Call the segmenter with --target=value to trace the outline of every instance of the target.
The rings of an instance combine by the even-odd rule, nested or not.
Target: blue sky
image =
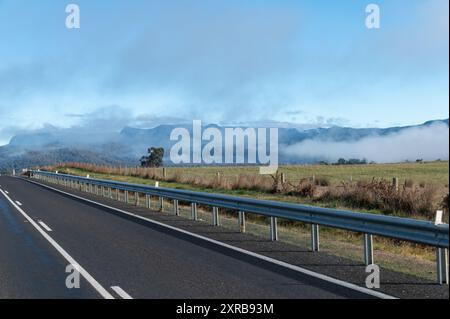
[[[222,1],[74,0],[81,8],[81,30],[68,30],[65,26],[65,8],[69,1],[53,0],[0,0],[0,145],[6,143],[18,130],[39,128],[48,125],[67,127],[92,119],[118,129],[123,125],[152,126],[158,123],[200,119],[206,122],[237,123],[274,121],[318,125],[341,125],[359,127],[417,124],[431,119],[448,118],[448,77],[449,35],[448,0],[399,0],[373,1],[381,7],[381,29],[371,31],[365,27],[365,7],[372,1],[350,0],[289,1],[285,0]]]

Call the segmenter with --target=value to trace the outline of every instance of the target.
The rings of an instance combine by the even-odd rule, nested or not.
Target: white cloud
[[[294,158],[321,158],[331,162],[335,162],[340,158],[356,158],[361,159],[365,158],[370,161],[374,161],[379,163],[398,162],[408,160],[413,161],[417,159],[432,160],[441,159],[446,161],[449,157],[449,126],[442,124],[435,124],[431,126],[417,127],[406,129],[398,133],[394,133],[384,136],[372,136],[353,142],[337,142],[331,141],[309,140],[282,148],[285,154]]]

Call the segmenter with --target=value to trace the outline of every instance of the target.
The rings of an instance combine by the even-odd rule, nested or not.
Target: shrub
[[[330,182],[328,178],[324,177],[316,177],[315,180],[315,184],[316,186],[320,186],[325,187],[330,186]]]
[[[305,179],[300,179],[298,184],[294,185],[289,183],[290,187],[290,189],[288,192],[289,194],[304,197],[314,198],[316,194],[317,187],[316,187],[315,183],[311,182],[311,180],[307,178],[303,178]]]
[[[449,194],[448,194],[444,196],[440,205],[443,210],[448,213],[449,211]]]
[[[374,179],[371,181],[359,181],[356,183],[342,183],[340,187],[331,188],[320,197],[319,200],[337,201],[354,208],[373,209],[377,209],[387,213],[396,213],[419,214],[431,218],[435,209],[433,202],[436,194],[436,188],[428,184],[423,188],[414,187],[410,188],[404,187],[398,191],[393,187],[392,183],[386,180],[378,180]]]
[[[414,181],[410,179],[406,179],[404,185],[405,188],[413,188],[414,186]]]

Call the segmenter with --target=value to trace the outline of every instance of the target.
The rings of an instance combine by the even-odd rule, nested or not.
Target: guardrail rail
[[[219,208],[226,209],[238,212],[240,230],[245,233],[245,213],[251,213],[265,216],[270,218],[270,239],[274,241],[278,240],[277,223],[278,218],[307,223],[311,225],[311,251],[315,252],[320,251],[319,226],[324,226],[346,230],[363,234],[364,246],[364,265],[370,265],[374,263],[373,247],[373,236],[380,236],[436,247],[437,279],[438,284],[448,284],[449,224],[436,224],[432,222],[412,219],[316,207],[282,202],[245,198],[219,194],[215,194],[133,184],[115,181],[97,179],[36,170],[29,171],[30,177],[48,182],[55,183],[83,191],[119,200],[119,192],[123,192],[125,200],[128,204],[130,192],[134,194],[136,205],[139,201],[139,194],[145,195],[146,207],[150,208],[151,196],[159,198],[159,207],[162,208],[164,199],[172,200],[174,214],[179,215],[179,202],[191,203],[191,218],[197,221],[197,205],[200,204],[212,207],[212,218],[214,226],[220,226]]]

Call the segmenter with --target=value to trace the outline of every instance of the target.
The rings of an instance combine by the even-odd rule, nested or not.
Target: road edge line
[[[79,272],[99,294],[105,299],[116,299],[96,280],[72,257],[50,236],[30,217],[2,190],[0,188],[0,193],[12,204],[15,209],[21,213],[34,228],[58,251],[70,264],[74,265]]]

